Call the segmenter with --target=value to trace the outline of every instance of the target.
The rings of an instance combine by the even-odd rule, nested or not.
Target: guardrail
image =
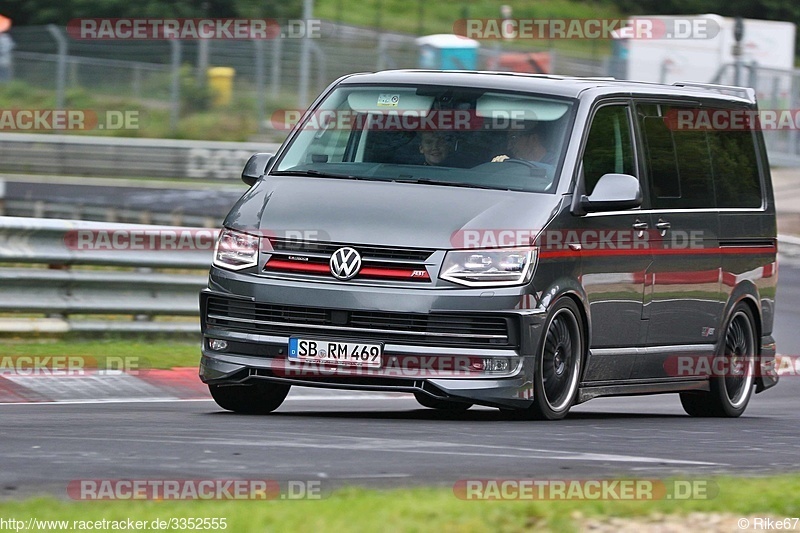
[[[273,143],[193,141],[184,140],[125,138],[67,135],[3,133],[0,137],[0,173],[25,173],[30,174],[137,178],[144,177],[186,179],[239,179],[244,165],[252,154],[258,152],[275,152],[280,145]]]
[[[88,206],[83,204],[62,202],[58,203],[47,202],[40,200],[4,200],[0,190],[0,215],[23,217],[46,218],[59,218],[75,220],[102,221],[137,224],[178,225],[213,228],[218,227],[224,216],[204,216],[188,214],[178,211],[170,213],[119,208],[114,206]]]
[[[55,332],[78,331],[151,332],[199,332],[198,292],[205,286],[218,230],[180,227],[9,217],[0,217],[0,316],[0,331]],[[195,320],[180,319],[174,317],[191,317]]]
[[[199,291],[206,286],[217,230],[183,227],[8,217],[0,217],[0,332],[37,332],[56,333],[72,331],[93,332],[199,332]],[[794,262],[800,258],[800,237],[779,236],[779,250],[782,257]]]
[[[800,261],[800,237],[785,235],[779,235],[778,249],[779,253],[783,258],[795,261]]]

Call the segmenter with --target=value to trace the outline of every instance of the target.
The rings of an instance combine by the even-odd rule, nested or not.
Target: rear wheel
[[[563,298],[553,306],[548,319],[543,340],[538,353],[534,373],[534,402],[528,410],[530,417],[538,419],[555,420],[564,418],[576,400],[584,351],[584,342],[581,315],[575,302],[568,298]]]
[[[750,308],[746,304],[740,303],[735,307],[725,330],[725,334],[714,365],[714,374],[710,378],[710,391],[704,392],[681,393],[680,397],[683,408],[690,416],[711,417],[738,417],[743,413],[752,395],[755,375],[756,349],[757,351],[755,322]]]
[[[423,393],[415,392],[414,395],[418,403],[425,407],[445,411],[455,412],[468,410],[473,404],[469,403],[444,400],[437,399]]]
[[[243,385],[209,385],[209,390],[214,400],[221,408],[231,411],[244,414],[266,414],[272,412],[282,404],[290,389],[290,385],[266,382],[258,382],[253,384]]]

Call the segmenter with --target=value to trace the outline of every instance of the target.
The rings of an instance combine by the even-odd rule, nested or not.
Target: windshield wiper
[[[443,180],[437,180],[426,178],[396,178],[391,180],[400,183],[414,183],[430,185],[450,186],[472,188],[496,190],[505,190],[501,188],[483,185],[459,182],[455,182]]]
[[[307,176],[331,178],[348,179],[371,179],[351,175],[331,173],[313,169],[307,170],[294,170],[274,171],[269,175],[288,176]]]

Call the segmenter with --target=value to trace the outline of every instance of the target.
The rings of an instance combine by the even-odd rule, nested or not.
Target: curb
[[[91,370],[72,375],[34,374],[0,373],[0,403],[81,402],[108,402],[138,400],[145,401],[168,400],[210,399],[207,387],[199,380],[197,367],[186,367],[167,370],[151,370],[129,373],[118,371]]]

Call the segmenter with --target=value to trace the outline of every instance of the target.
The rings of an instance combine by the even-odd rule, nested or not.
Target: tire
[[[208,385],[210,393],[218,406],[226,410],[244,414],[267,414],[275,410],[282,404],[290,389],[290,385],[265,382],[258,382],[253,384],[243,385]]]
[[[425,407],[443,411],[456,412],[467,411],[473,404],[469,403],[436,399],[424,393],[416,392],[414,394],[415,398],[419,404]]]
[[[577,397],[585,349],[582,319],[578,308],[574,301],[568,298],[562,298],[552,307],[546,323],[545,332],[537,353],[533,379],[534,391],[534,402],[526,411],[527,417],[543,420],[556,420],[563,419],[574,404]]]
[[[723,375],[711,375],[710,380],[710,391],[680,393],[680,399],[686,414],[698,417],[726,417],[733,418],[741,416],[752,396],[755,379],[755,369],[757,350],[756,327],[752,312],[747,304],[739,303],[735,307],[725,328],[725,334],[720,340],[720,345],[717,350],[716,358],[725,358],[720,365],[715,360],[714,369],[723,369]]]

